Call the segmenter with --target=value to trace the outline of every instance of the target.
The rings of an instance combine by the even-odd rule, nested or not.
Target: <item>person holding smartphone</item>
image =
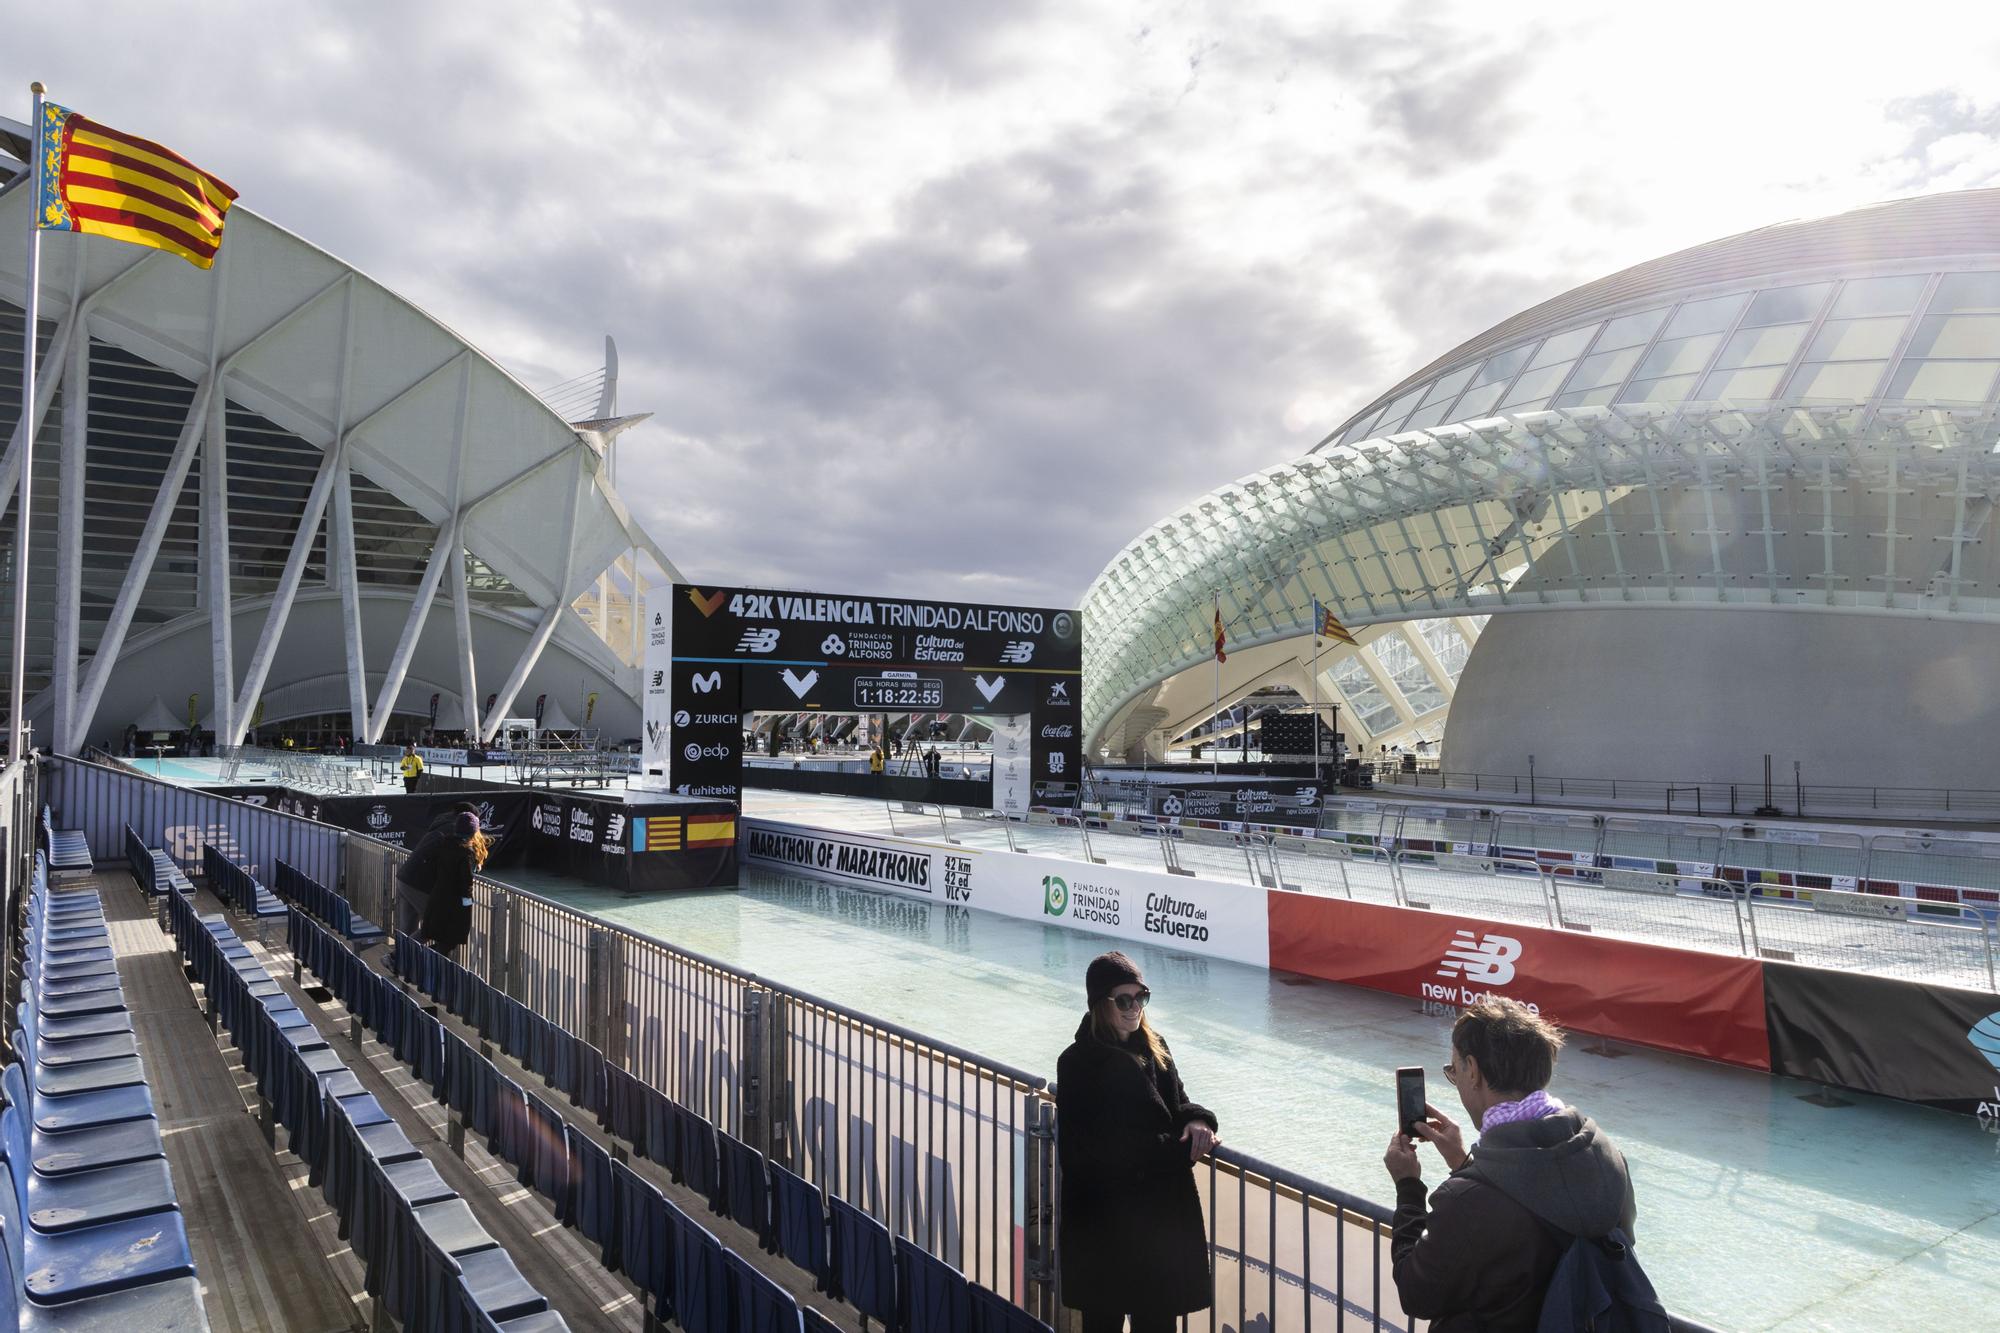
[[[1121,1333],[1129,1316],[1131,1333],[1169,1333],[1180,1314],[1207,1308],[1212,1300],[1212,1275],[1202,1210],[1193,1165],[1220,1142],[1215,1114],[1189,1100],[1168,1046],[1146,1020],[1149,990],[1136,963],[1115,950],[1093,960],[1085,973],[1088,1008],[1074,1039],[1058,1060],[1057,1127],[1061,1179],[1059,1252],[1061,1300],[1081,1315],[1082,1333]]]
[[[1431,1332],[1530,1333],[1538,1327],[1544,1294],[1573,1238],[1599,1239],[1617,1229],[1632,1237],[1636,1202],[1623,1154],[1595,1123],[1547,1092],[1563,1035],[1535,1011],[1511,999],[1488,997],[1462,1011],[1452,1030],[1450,1061],[1441,1069],[1479,1133],[1475,1147],[1465,1148],[1458,1123],[1408,1091],[1407,1071],[1399,1071],[1398,1125],[1383,1159],[1398,1192],[1391,1248],[1394,1281],[1405,1313],[1432,1321]],[[1419,1139],[1435,1147],[1450,1173],[1427,1198],[1416,1143]]]

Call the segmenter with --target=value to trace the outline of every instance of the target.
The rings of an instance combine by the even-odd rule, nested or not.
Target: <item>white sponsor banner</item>
[[[469,761],[468,752],[464,749],[434,748],[419,748],[417,752],[427,766],[465,766]]]
[[[849,885],[962,905],[1021,919],[1263,967],[1269,966],[1268,897],[1264,889],[1064,859],[843,832],[761,819],[743,821],[739,850],[746,860]]]
[[[993,781],[994,809],[1006,814],[1026,815],[1032,802],[1032,728],[1028,715],[1003,715],[987,719],[993,731],[994,770]]]

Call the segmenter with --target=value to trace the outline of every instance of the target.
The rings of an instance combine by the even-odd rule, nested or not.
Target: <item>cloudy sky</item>
[[[1723,234],[1910,194],[2000,184],[2000,92],[2000,30],[1971,5],[1896,4],[1860,27],[1802,20],[1791,5],[1533,6],[1528,4],[822,0],[572,4],[556,0],[94,3],[12,7],[0,49],[0,87],[19,97],[39,77],[66,106],[171,145],[234,184],[245,203],[411,297],[538,389],[597,366],[606,331],[622,349],[621,408],[658,414],[622,444],[621,487],[664,549],[698,580],[1069,605],[1121,545],[1180,501],[1303,451],[1413,367],[1517,310],[1605,272]]]

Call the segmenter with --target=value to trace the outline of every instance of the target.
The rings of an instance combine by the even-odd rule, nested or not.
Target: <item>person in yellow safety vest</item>
[[[871,774],[880,776],[884,771],[885,763],[885,757],[881,747],[878,743],[871,751],[869,761],[869,770]]]
[[[417,753],[415,745],[407,745],[399,766],[407,795],[417,792],[425,761]]]

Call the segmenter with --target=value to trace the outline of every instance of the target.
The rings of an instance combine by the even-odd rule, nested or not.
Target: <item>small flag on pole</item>
[[[1351,645],[1357,644],[1355,638],[1339,621],[1332,610],[1315,600],[1313,604],[1314,608],[1314,633],[1316,637],[1331,639]]]
[[[1219,607],[1219,599],[1214,604],[1214,656],[1217,663],[1222,663],[1226,661],[1225,645],[1225,630]]]
[[[221,241],[225,217],[237,194],[230,186],[157,143],[111,129],[53,103],[44,103],[40,128],[42,183],[36,218],[37,228],[99,235],[175,253],[201,269],[210,269]]]

